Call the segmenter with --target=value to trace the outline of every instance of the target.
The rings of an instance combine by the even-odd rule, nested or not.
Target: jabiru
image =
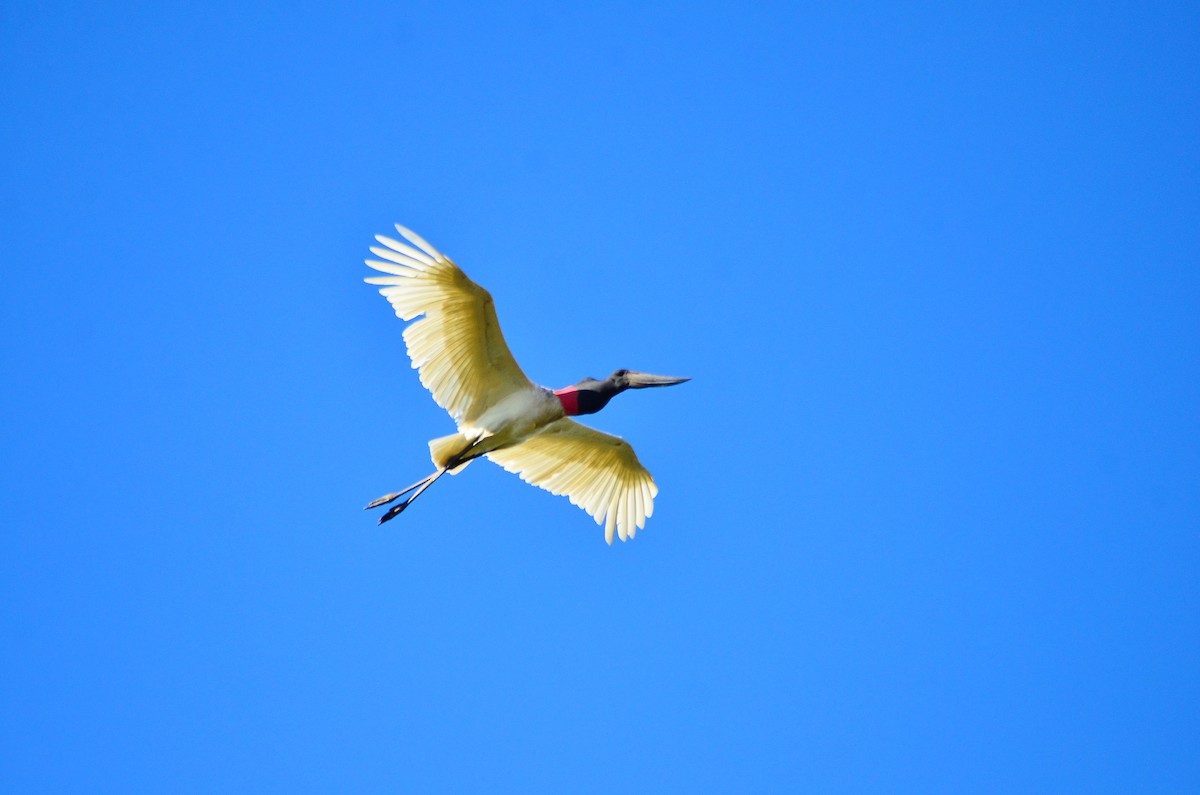
[[[605,527],[606,542],[612,545],[614,533],[623,541],[633,537],[651,515],[658,487],[626,441],[575,422],[570,417],[599,412],[614,396],[628,389],[670,386],[690,380],[621,369],[602,380],[588,378],[556,391],[535,384],[521,370],[503,339],[491,295],[468,277],[457,265],[412,231],[396,224],[397,230],[412,246],[378,234],[375,239],[383,246],[369,248],[379,259],[366,259],[366,265],[388,275],[365,278],[365,282],[379,286],[401,320],[412,321],[403,334],[412,365],[438,405],[447,410],[458,427],[458,432],[428,442],[435,471],[405,489],[373,500],[366,509],[382,506],[412,494],[380,516],[379,525],[396,517],[446,472],[455,474],[482,455],[533,485],[566,497]]]

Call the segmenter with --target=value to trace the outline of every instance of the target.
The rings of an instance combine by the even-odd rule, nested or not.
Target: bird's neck
[[[580,414],[579,407],[579,390],[574,387],[566,387],[554,391],[555,396],[558,398],[567,416],[576,416]]]
[[[597,413],[606,406],[610,399],[621,390],[613,387],[605,382],[585,382],[582,386],[578,384],[562,388],[554,391],[564,409],[564,413],[568,416],[584,415]]]

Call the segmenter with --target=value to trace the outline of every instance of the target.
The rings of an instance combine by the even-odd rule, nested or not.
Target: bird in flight
[[[621,369],[602,380],[587,378],[563,389],[551,390],[533,383],[521,370],[502,337],[492,297],[454,263],[413,232],[397,224],[396,230],[411,245],[377,234],[381,246],[369,248],[379,259],[366,259],[366,265],[387,275],[367,278],[392,305],[398,318],[410,322],[403,334],[412,365],[438,405],[449,412],[459,431],[428,442],[435,471],[407,488],[373,500],[366,509],[384,506],[410,494],[380,516],[380,525],[398,515],[447,471],[454,475],[482,455],[526,481],[557,495],[564,495],[605,528],[606,543],[631,538],[652,514],[657,487],[627,441],[575,422],[570,417],[598,412],[616,395],[628,389],[669,386],[691,380]]]

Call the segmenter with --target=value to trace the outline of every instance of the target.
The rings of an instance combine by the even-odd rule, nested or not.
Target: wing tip
[[[427,254],[437,260],[444,259],[443,255],[427,241],[419,235],[398,223],[393,224],[397,232],[403,237],[415,245]]]

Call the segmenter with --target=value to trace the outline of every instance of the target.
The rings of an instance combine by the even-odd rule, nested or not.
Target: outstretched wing
[[[572,503],[583,509],[605,528],[606,542],[612,544],[614,529],[623,542],[632,537],[652,514],[657,488],[650,474],[639,462],[632,447],[622,439],[582,425],[567,417],[548,425],[545,430],[517,445],[487,453],[487,457],[508,471],[517,474],[525,481],[557,495],[566,495]]]
[[[365,278],[366,283],[384,285],[379,292],[389,300],[399,318],[406,321],[424,315],[405,329],[404,337],[413,367],[419,370],[420,382],[431,392],[437,404],[447,410],[458,424],[471,424],[489,408],[514,391],[530,387],[530,381],[517,364],[503,338],[490,293],[469,279],[457,265],[411,231],[397,224],[396,230],[416,248],[384,236],[375,237],[384,246],[369,249],[382,260],[367,259],[365,264],[389,276]]]

